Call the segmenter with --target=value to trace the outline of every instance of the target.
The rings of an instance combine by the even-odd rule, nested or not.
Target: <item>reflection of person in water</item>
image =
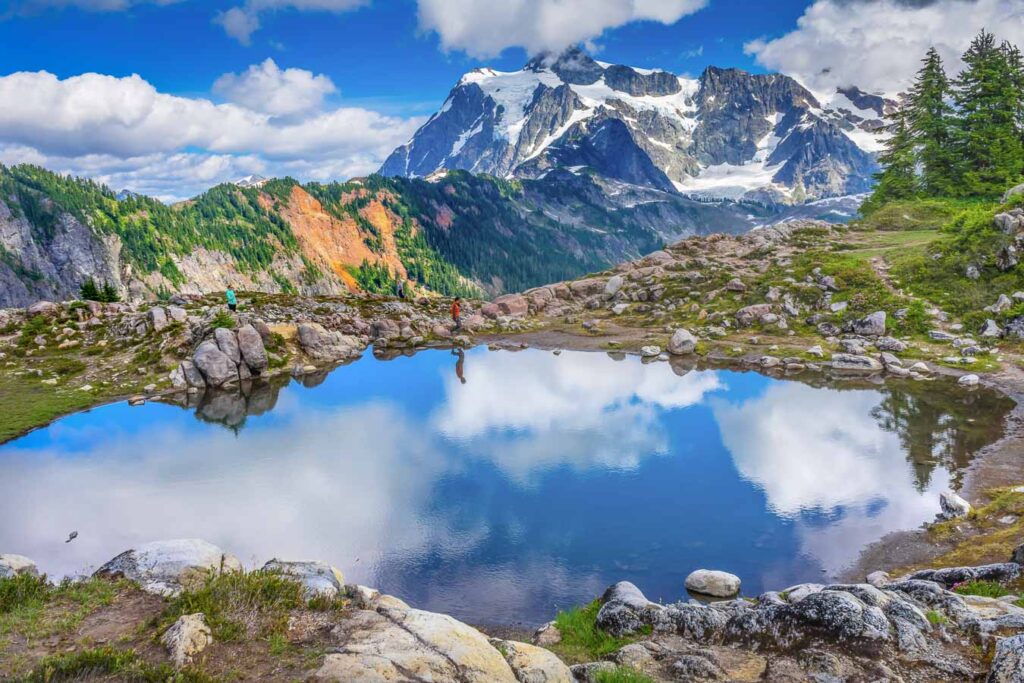
[[[456,374],[462,384],[465,384],[467,380],[464,375],[464,367],[465,355],[464,350],[460,348],[452,349],[452,355],[456,355],[457,359],[455,368]]]

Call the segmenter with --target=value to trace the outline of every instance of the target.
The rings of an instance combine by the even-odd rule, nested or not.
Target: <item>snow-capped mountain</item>
[[[701,199],[753,200],[769,204],[792,204],[865,192],[877,167],[874,156],[881,146],[882,118],[891,101],[853,88],[818,97],[786,75],[754,75],[739,70],[710,67],[696,80],[664,72],[597,62],[577,48],[557,57],[537,56],[518,72],[500,72],[486,68],[467,73],[450,93],[442,108],[425,123],[408,143],[395,150],[380,169],[382,174],[423,178],[443,169],[461,169],[509,178],[544,178],[554,168],[597,177],[603,182],[623,183]]]
[[[269,179],[258,175],[249,175],[242,178],[235,180],[234,184],[239,187],[246,188],[257,188],[261,187],[268,182]]]

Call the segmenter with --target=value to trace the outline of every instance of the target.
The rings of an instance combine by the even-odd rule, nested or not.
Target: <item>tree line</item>
[[[933,48],[928,51],[912,87],[889,118],[887,146],[879,161],[884,170],[876,176],[878,183],[874,193],[862,209],[866,213],[890,201],[929,197],[994,198],[1021,181],[1024,174],[1024,59],[1019,48],[1008,42],[998,43],[992,33],[982,29],[962,57],[965,68],[956,78],[949,78],[939,53]]]

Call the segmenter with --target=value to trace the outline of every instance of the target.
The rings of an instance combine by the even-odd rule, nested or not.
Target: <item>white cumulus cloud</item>
[[[420,28],[436,32],[445,50],[462,50],[474,57],[483,58],[496,56],[505,48],[520,46],[533,53],[549,50],[556,50],[600,36],[605,30],[636,21],[654,21],[666,24],[674,23],[684,16],[696,12],[708,4],[708,0],[505,0],[499,3],[488,0],[418,0]]]
[[[256,111],[276,116],[290,116],[319,109],[325,97],[338,91],[335,85],[325,74],[315,75],[311,71],[295,68],[282,69],[269,57],[262,64],[253,65],[241,74],[228,73],[221,76],[213,85],[213,92],[232,102]]]
[[[961,68],[960,56],[981,28],[994,31],[998,38],[1024,45],[1024,4],[1019,0],[935,0],[931,2],[907,2],[903,0],[816,0],[798,21],[797,29],[779,38],[754,40],[744,47],[764,66],[793,76],[815,91],[828,95],[838,87],[856,85],[866,90],[893,93],[903,90],[910,84],[927,49],[933,45],[944,59],[952,76]]]
[[[221,78],[218,90],[234,102],[219,105],[209,100],[162,93],[140,76],[116,77],[93,73],[61,79],[48,72],[20,72],[0,77],[0,164],[31,160],[54,170],[105,179],[114,187],[153,192],[164,199],[183,198],[200,192],[211,184],[232,179],[240,171],[323,180],[373,172],[390,151],[409,138],[423,120],[383,115],[360,107],[321,108],[324,95],[335,90],[329,78],[299,69],[283,69],[269,60],[240,74]]]

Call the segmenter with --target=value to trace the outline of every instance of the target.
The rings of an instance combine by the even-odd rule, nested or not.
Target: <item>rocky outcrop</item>
[[[242,565],[236,557],[205,541],[198,539],[180,539],[148,543],[126,551],[105,564],[95,572],[95,576],[113,578],[124,578],[139,584],[147,592],[167,596],[177,595],[185,588],[194,584],[209,574],[242,570]]]
[[[304,353],[314,360],[321,362],[338,362],[351,359],[358,356],[366,345],[357,337],[343,334],[339,332],[328,330],[318,323],[305,322],[299,324],[297,330],[299,344]]]
[[[296,580],[302,584],[307,599],[318,597],[333,598],[339,595],[343,589],[345,584],[341,571],[326,563],[317,561],[285,561],[277,559],[272,559],[263,566],[263,571],[280,574]]]

